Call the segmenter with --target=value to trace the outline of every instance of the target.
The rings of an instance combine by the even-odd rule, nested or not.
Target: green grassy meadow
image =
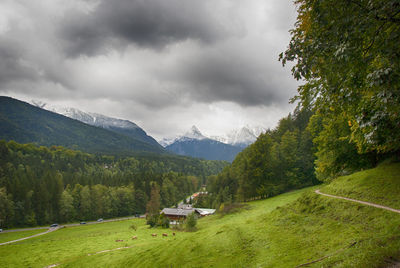
[[[378,203],[378,204],[388,206],[396,209],[400,209],[400,165],[398,164],[383,163],[376,168],[359,172],[348,176],[344,176],[334,181],[325,187],[324,187],[323,192],[335,195],[339,195],[360,200]]]
[[[295,191],[265,200],[249,202],[249,206],[239,212],[223,216],[215,215],[198,220],[198,232],[176,232],[176,236],[172,236],[172,230],[158,229],[149,229],[144,220],[139,219],[66,228],[42,236],[6,246],[0,246],[1,267],[43,267],[53,264],[60,264],[60,267],[292,267],[328,256],[330,256],[308,267],[385,267],[394,259],[400,260],[400,215],[387,211],[350,202],[317,195],[313,191],[318,188],[323,192],[342,195],[354,198],[362,196],[364,200],[400,207],[400,202],[396,194],[400,181],[400,164],[386,164],[374,169],[339,178],[329,185],[323,185]],[[138,227],[136,231],[128,228],[133,222]],[[128,248],[100,253],[95,252],[115,249],[124,247]],[[362,193],[374,189],[371,196]],[[167,233],[169,237],[162,237],[161,233]],[[389,183],[381,183],[386,177]],[[151,233],[157,233],[158,237],[152,237]],[[131,236],[137,236],[138,240],[132,240]],[[115,242],[118,238],[124,242]]]
[[[46,231],[48,230],[39,229],[39,230],[21,231],[17,232],[1,233],[0,234],[0,243],[2,243],[30,236],[41,233]]]

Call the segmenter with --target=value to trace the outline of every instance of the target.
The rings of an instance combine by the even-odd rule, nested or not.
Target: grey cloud
[[[206,59],[202,59],[189,69],[183,70],[183,76],[187,78],[189,83],[193,83],[193,88],[191,92],[196,98],[206,102],[221,101],[231,101],[245,106],[258,105],[267,105],[277,101],[279,97],[267,82],[264,77],[260,77],[261,70],[255,68],[247,62],[235,61],[228,57],[233,55],[222,55],[218,58]]]
[[[120,117],[134,120],[151,126],[152,131],[163,133],[168,127],[170,131],[184,120],[189,125],[195,124],[191,120],[201,117],[205,122],[214,120],[215,111],[207,110],[207,106],[232,104],[232,113],[255,109],[270,111],[274,106],[288,107],[287,101],[295,92],[297,82],[292,79],[289,71],[284,71],[277,59],[278,53],[283,50],[289,40],[285,40],[287,33],[286,15],[273,14],[274,25],[263,11],[270,1],[200,0],[103,0],[97,6],[82,10],[79,3],[87,0],[73,0],[64,5],[51,1],[37,0],[37,2],[25,1],[10,2],[10,10],[13,5],[18,6],[6,14],[6,28],[0,28],[0,93],[16,94],[37,98],[46,98],[51,102],[68,101],[73,104],[80,101],[78,108],[91,110],[110,115],[116,110],[126,108],[119,113]],[[282,11],[292,2],[274,1],[269,14],[278,7]],[[5,8],[0,0],[0,11]],[[247,118],[257,117],[256,112]],[[101,102],[108,102],[103,109]],[[17,14],[15,18],[8,14]],[[265,118],[265,113],[260,118]]]
[[[288,98],[295,92],[296,85],[287,81],[284,71],[280,67],[278,60],[274,63],[267,63],[263,60],[257,59],[259,51],[252,51],[250,46],[248,51],[242,52],[242,48],[232,47],[227,48],[222,46],[217,48],[213,51],[207,51],[185,58],[185,54],[175,66],[159,71],[166,73],[167,78],[180,84],[181,91],[194,101],[209,103],[224,101],[228,101],[236,103],[242,106],[268,106],[279,103],[283,104],[288,102]]]
[[[0,85],[4,86],[13,81],[17,80],[36,81],[39,77],[38,72],[24,61],[22,56],[23,52],[18,47],[15,43],[0,39]]]
[[[211,43],[230,34],[241,31],[240,27],[231,27],[227,24],[220,23],[218,16],[224,16],[220,14],[215,14],[212,9],[212,1],[187,0],[183,1],[177,0],[115,0],[111,1],[103,0],[92,13],[70,11],[65,17],[59,32],[61,38],[66,41],[65,49],[68,56],[73,57],[83,54],[91,56],[97,53],[102,53],[110,47],[127,45],[133,43],[141,47],[147,47],[155,49],[159,49],[171,43],[191,39],[206,43]]]

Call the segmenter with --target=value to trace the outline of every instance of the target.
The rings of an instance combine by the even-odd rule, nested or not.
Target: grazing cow
[[[153,233],[152,235],[151,233],[152,237],[156,237],[158,235],[156,234]]]
[[[168,235],[165,233],[162,234],[163,237],[167,237]]]
[[[137,236],[133,236],[132,239],[133,240],[137,239]]]
[[[173,232],[172,235],[175,236],[175,232]]]

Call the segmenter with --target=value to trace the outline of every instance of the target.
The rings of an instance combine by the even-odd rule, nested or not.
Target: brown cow
[[[165,233],[162,234],[163,237],[167,237],[168,235]]]
[[[152,237],[156,237],[158,235],[154,233],[150,235],[152,235]]]
[[[137,239],[137,236],[133,236],[132,239],[133,240]]]

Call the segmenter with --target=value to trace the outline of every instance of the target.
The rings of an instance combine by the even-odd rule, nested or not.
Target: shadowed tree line
[[[218,173],[226,163],[213,161],[194,160],[183,158],[159,158],[155,159],[147,158],[119,158],[89,154],[58,147],[40,147],[30,144],[19,144],[15,142],[0,141],[0,225],[4,227],[48,224],[52,222],[65,222],[124,216],[145,213],[151,190],[151,185],[156,185],[160,190],[160,208],[174,205],[180,200],[198,189],[203,181],[204,176],[208,175],[212,172]]]

